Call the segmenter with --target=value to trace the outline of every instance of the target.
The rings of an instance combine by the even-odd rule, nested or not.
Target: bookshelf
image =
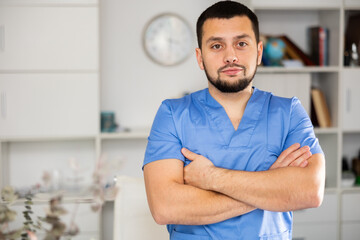
[[[259,73],[272,75],[281,74],[291,74],[300,75],[306,73],[310,75],[311,87],[317,87],[323,91],[330,112],[332,123],[331,127],[325,128],[315,127],[315,132],[326,155],[326,191],[323,205],[318,209],[294,212],[294,238],[305,239],[357,239],[360,233],[360,215],[353,212],[357,207],[360,196],[360,187],[342,187],[342,158],[345,157],[351,167],[351,159],[358,156],[360,148],[360,125],[359,121],[360,115],[359,105],[360,99],[357,93],[360,89],[360,83],[358,79],[360,72],[359,66],[352,67],[344,66],[344,55],[345,33],[349,16],[360,14],[360,2],[348,0],[342,1],[312,1],[313,3],[301,1],[301,6],[291,0],[287,5],[284,1],[271,1],[271,5],[254,0],[254,8],[259,17],[260,23],[260,31],[266,34],[278,35],[285,34],[295,41],[304,52],[309,53],[309,47],[307,43],[307,28],[313,26],[322,26],[330,29],[329,65],[321,67],[317,66],[298,68],[264,67],[259,69]],[[317,212],[326,209],[331,215]]]

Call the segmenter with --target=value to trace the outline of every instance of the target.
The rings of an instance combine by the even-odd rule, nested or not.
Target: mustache
[[[241,69],[246,70],[246,67],[243,65],[236,64],[234,63],[230,63],[232,64],[228,64],[218,69],[218,72],[220,72],[227,68],[237,67],[239,68],[243,68]]]

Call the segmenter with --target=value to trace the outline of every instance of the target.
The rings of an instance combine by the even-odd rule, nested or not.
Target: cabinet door
[[[307,223],[311,222],[315,223],[328,222],[336,222],[338,218],[337,217],[337,209],[338,203],[336,194],[326,194],[325,193],[324,198],[322,205],[318,208],[304,209],[305,210],[294,211],[294,225],[296,228],[297,224],[303,223]]]
[[[341,225],[341,233],[342,239],[346,239],[352,240],[359,239],[360,235],[360,211],[359,207],[360,199],[360,193],[344,193],[342,196],[342,206],[341,214],[342,212]]]
[[[342,115],[343,119],[343,129],[351,131],[354,130],[360,130],[360,109],[358,105],[360,101],[360,83],[359,79],[360,71],[359,69],[349,69],[345,70],[344,69],[342,82],[343,86],[343,105],[342,109],[343,109]]]
[[[318,240],[322,239],[331,240],[337,240],[338,233],[337,228],[338,230],[337,223],[335,222],[333,223],[324,223],[310,224],[312,223],[306,224],[302,224],[295,226],[294,225],[293,236],[292,240]]]
[[[0,74],[1,109],[0,126],[0,137],[27,137],[62,136],[95,135],[98,131],[98,74],[82,74]]]
[[[60,7],[22,6],[0,6],[0,70],[98,70],[98,7]]]
[[[337,226],[337,209],[338,203],[336,194],[325,194],[323,204],[318,208],[301,210],[299,211],[294,211],[294,216],[293,239],[295,240],[299,239],[303,240],[332,239],[336,240],[338,235]]]
[[[342,223],[341,228],[341,239],[348,240],[359,240],[360,238],[360,222],[349,222],[345,223]]]
[[[342,216],[341,220],[344,221],[352,222],[356,221],[360,222],[360,210],[359,206],[360,202],[360,193],[347,193],[342,195],[342,206],[341,213],[342,211]]]

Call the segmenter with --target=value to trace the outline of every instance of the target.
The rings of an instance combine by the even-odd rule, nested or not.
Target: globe
[[[264,53],[266,58],[272,66],[279,66],[281,65],[281,61],[284,56],[285,50],[285,44],[281,39],[277,38],[269,38],[267,42],[264,49]]]

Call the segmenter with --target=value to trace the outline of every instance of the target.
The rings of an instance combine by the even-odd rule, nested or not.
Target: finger
[[[294,144],[282,152],[278,158],[270,168],[271,169],[273,169],[282,167],[286,167],[290,165],[293,161],[295,161],[301,156],[305,153],[308,152],[310,155],[310,148],[307,146],[301,147],[303,148],[297,148],[301,146],[298,144]],[[304,159],[306,159],[311,156],[311,155],[307,157],[305,155],[303,159],[298,162],[296,162],[296,165],[299,166]],[[304,165],[306,165],[305,162]]]
[[[304,153],[295,160],[292,162],[291,162],[289,166],[298,167],[303,167],[307,166],[308,162],[309,161],[307,161],[312,154],[310,151],[308,151]]]
[[[290,154],[300,148],[300,144],[299,143],[295,143],[286,149],[282,152],[274,163],[270,168],[271,169],[275,169],[275,168],[288,166],[289,163],[286,164],[286,166],[283,162],[285,161],[289,154]]]
[[[289,154],[295,151],[300,148],[300,144],[298,143],[296,143],[292,145],[281,153],[278,158],[278,161],[282,162]]]
[[[185,148],[183,148],[182,147],[181,152],[184,156],[186,158],[191,161],[195,160],[195,158],[199,155]]]
[[[295,161],[301,156],[306,153],[308,154],[312,154],[310,152],[310,148],[307,146],[303,146],[303,147],[287,155],[285,159],[283,160],[282,164],[288,166]],[[312,155],[304,155],[304,157],[308,156],[307,157],[306,159]]]
[[[306,160],[302,162],[299,167],[303,167],[302,168],[307,166],[308,165],[308,161]]]

